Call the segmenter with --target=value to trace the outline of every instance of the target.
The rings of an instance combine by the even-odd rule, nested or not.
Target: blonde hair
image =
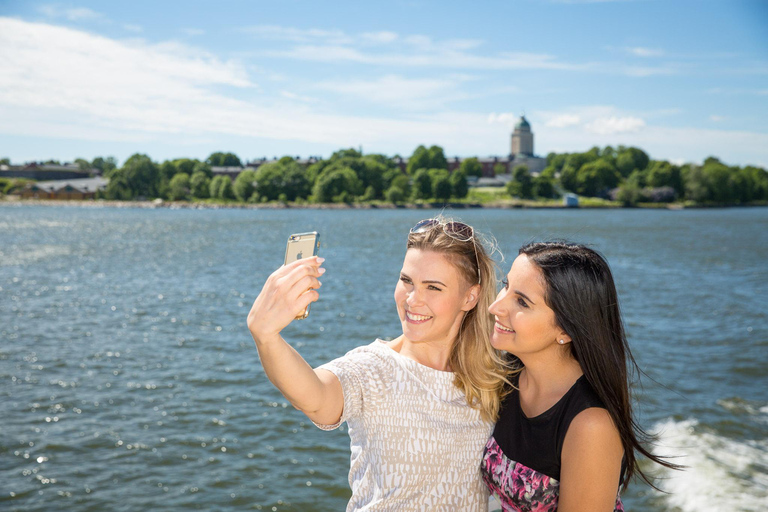
[[[490,338],[494,324],[493,316],[487,310],[496,297],[497,287],[496,266],[476,231],[470,241],[460,241],[445,232],[445,224],[452,221],[439,215],[434,226],[426,231],[408,234],[407,249],[416,249],[430,251],[445,255],[453,263],[469,287],[479,283],[481,289],[476,306],[465,315],[459,332],[452,345],[449,357],[449,365],[454,374],[454,385],[465,393],[468,405],[479,410],[483,419],[492,422],[497,421],[500,404],[509,383],[510,369],[499,352],[491,346]]]

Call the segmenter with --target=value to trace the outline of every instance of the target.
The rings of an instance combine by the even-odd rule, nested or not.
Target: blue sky
[[[148,1],[116,2],[80,1],[69,3],[0,0],[0,157],[9,156],[13,162],[113,155],[121,161],[138,151],[158,160],[185,156],[203,158],[214,151],[233,151],[243,159],[279,156],[326,156],[343,147],[362,147],[364,151],[409,156],[418,144],[443,146],[448,156],[507,155],[512,125],[523,111],[533,127],[536,153],[584,151],[593,146],[626,144],[641,147],[653,158],[696,163],[713,154],[731,164],[768,166],[768,1],[582,0],[534,0],[485,2],[419,1],[364,2]]]

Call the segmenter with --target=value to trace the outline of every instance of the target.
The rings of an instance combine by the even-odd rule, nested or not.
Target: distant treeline
[[[134,154],[119,168],[113,158],[96,157],[92,162],[82,159],[75,161],[82,169],[97,169],[110,179],[103,198],[121,200],[162,198],[172,200],[213,199],[255,203],[275,201],[324,203],[384,200],[395,203],[423,200],[447,201],[465,199],[468,194],[468,176],[481,177],[483,168],[477,158],[464,158],[459,168],[451,172],[441,146],[419,146],[409,158],[405,171],[399,166],[400,158],[377,154],[363,154],[353,149],[342,149],[328,158],[306,165],[289,156],[241,172],[234,181],[225,175],[214,175],[211,167],[242,167],[242,161],[233,153],[215,152],[204,161],[184,158],[155,163],[147,155]],[[768,201],[768,171],[754,166],[730,166],[713,157],[707,158],[702,165],[689,164],[677,165],[661,160],[653,160],[640,148],[620,146],[614,148],[609,146],[602,149],[595,147],[583,153],[550,153],[547,157],[547,167],[534,177],[523,164],[514,168],[506,189],[508,196],[524,199],[554,199],[569,191],[581,196],[605,198],[631,205],[646,202],[662,203],[688,201],[698,204],[745,204],[757,201]],[[504,165],[496,165],[494,173],[508,172]],[[0,183],[0,191],[8,192],[9,184]]]

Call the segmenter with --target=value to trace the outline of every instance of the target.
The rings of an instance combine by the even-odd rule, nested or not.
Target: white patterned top
[[[468,406],[465,396],[453,383],[454,373],[435,370],[397,353],[380,339],[371,344],[354,349],[342,357],[319,367],[338,376],[344,395],[344,408],[339,424],[316,426],[329,431],[347,421],[351,444],[351,462],[349,481],[353,493],[346,511],[488,511],[488,491],[481,478],[480,465],[484,447],[492,431],[492,423],[483,421],[478,410]]]

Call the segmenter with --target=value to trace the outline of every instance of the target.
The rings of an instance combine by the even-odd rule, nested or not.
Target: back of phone
[[[293,234],[288,238],[284,264],[288,264],[294,261],[311,256],[316,255],[319,247],[319,234],[316,232],[309,232],[307,233]]]
[[[294,234],[288,238],[284,264],[288,264],[294,261],[316,255],[319,248],[319,234],[316,232],[310,232],[306,233]],[[299,314],[295,319],[305,319],[309,314],[309,305],[303,313]]]

